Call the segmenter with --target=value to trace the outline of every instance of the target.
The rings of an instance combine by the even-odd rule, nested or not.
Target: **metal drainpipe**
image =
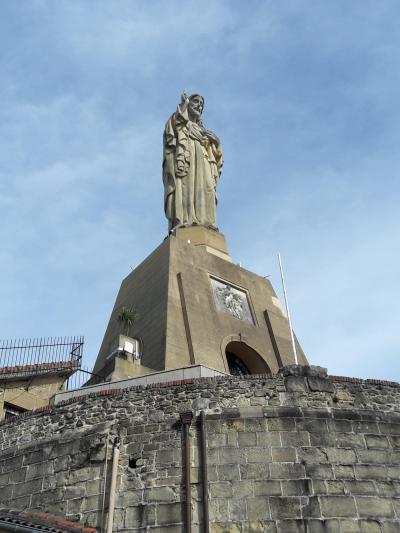
[[[190,447],[190,438],[189,431],[191,422],[193,418],[193,414],[192,411],[188,411],[180,413],[180,419],[182,424],[184,443],[184,447],[185,457],[184,464],[185,490],[186,500],[185,504],[186,526],[186,533],[191,533],[192,529],[192,520],[191,497],[191,474]]]
[[[115,502],[115,494],[118,468],[120,440],[119,437],[116,437],[114,443],[112,468],[110,490],[109,503],[107,524],[106,533],[112,533],[113,525],[114,512]]]
[[[209,533],[209,512],[208,489],[208,484],[207,461],[207,437],[205,419],[205,412],[201,410],[200,417],[200,424],[201,446],[201,460],[202,482],[203,511],[204,518],[203,519],[203,525],[204,533]]]
[[[107,432],[106,440],[105,461],[104,469],[103,482],[103,491],[102,502],[101,523],[101,531],[104,533],[105,531],[105,525],[104,521],[105,507],[106,494],[107,484],[108,459],[109,439],[109,437],[110,431]]]

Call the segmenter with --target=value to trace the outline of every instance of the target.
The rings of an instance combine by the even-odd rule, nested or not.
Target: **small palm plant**
[[[137,311],[132,307],[127,307],[123,306],[120,310],[117,317],[118,322],[122,325],[125,336],[129,336],[130,330],[132,326],[138,317]]]

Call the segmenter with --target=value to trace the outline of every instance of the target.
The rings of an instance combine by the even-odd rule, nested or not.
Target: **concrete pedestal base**
[[[142,347],[141,365],[146,368],[146,372],[169,370],[194,365],[204,365],[226,373],[276,373],[280,367],[293,363],[293,358],[288,321],[269,281],[231,262],[224,237],[217,232],[200,227],[178,229],[175,235],[171,235],[141,264],[123,280],[104,338],[96,363],[94,371],[99,374],[109,362],[107,358],[117,346],[121,328],[117,316],[122,306],[135,307],[139,317],[130,331],[130,336],[138,338]],[[297,345],[300,364],[308,364],[301,347]],[[122,366],[118,364],[118,369],[112,379],[122,378]]]

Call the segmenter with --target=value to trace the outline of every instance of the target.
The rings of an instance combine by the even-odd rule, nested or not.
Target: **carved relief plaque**
[[[245,291],[236,288],[230,285],[210,277],[210,280],[215,304],[218,311],[229,314],[238,319],[254,324],[249,305],[247,294]]]

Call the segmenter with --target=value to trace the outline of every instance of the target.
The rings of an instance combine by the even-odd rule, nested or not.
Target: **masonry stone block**
[[[223,465],[218,465],[217,467],[218,479],[222,481],[226,481],[239,480],[240,478],[240,474],[239,465],[237,464],[225,464]]]
[[[329,432],[319,433],[313,432],[309,434],[309,443],[305,444],[308,446],[317,447],[332,447],[336,445],[337,433]]]
[[[85,482],[81,482],[65,487],[65,498],[66,500],[78,498],[83,498],[86,494],[86,482],[84,481]]]
[[[53,463],[49,461],[50,462],[38,463],[29,465],[26,469],[26,475],[25,477],[26,481],[37,478],[41,478],[49,474],[53,474]]]
[[[359,514],[362,517],[378,517],[389,518],[394,517],[394,511],[392,503],[390,499],[380,498],[364,497],[356,497],[356,501]]]
[[[340,434],[336,434],[335,445],[340,448],[352,448],[356,449],[365,448],[365,442],[362,434],[358,434],[344,433],[343,434],[339,433]]]
[[[321,513],[319,500],[317,496],[310,496],[310,497],[302,499],[302,514],[303,518],[321,518]]]
[[[355,477],[355,470],[353,465],[333,465],[333,469],[334,475],[336,479],[354,479]]]
[[[398,533],[399,528],[399,524],[398,521],[383,521],[385,522],[381,523],[382,533]]]
[[[282,494],[282,490],[280,481],[274,480],[262,480],[258,481],[254,481],[254,496],[271,496],[276,495],[280,496]]]
[[[292,446],[297,447],[306,446],[310,446],[310,434],[305,431],[282,431],[279,435],[281,442],[281,446]],[[271,442],[270,445],[273,446],[279,445],[274,442]]]
[[[246,499],[230,499],[228,503],[229,517],[232,522],[236,522],[240,521],[247,520],[248,516],[247,515],[247,503]]]
[[[0,472],[5,473],[11,472],[20,469],[22,466],[24,457],[22,455],[18,455],[18,456],[11,457],[6,460],[2,461],[0,464]],[[38,452],[34,452],[34,454],[40,453]],[[24,464],[28,464],[30,463],[26,463]]]
[[[307,526],[307,533],[340,533],[340,524],[338,520],[330,519],[327,520],[323,519],[313,519],[308,521]],[[361,533],[359,529],[356,533]]]
[[[364,437],[366,444],[367,448],[370,448],[385,449],[389,448],[389,444],[388,437],[383,435],[371,435],[366,434]]]
[[[275,462],[296,462],[297,458],[296,449],[293,447],[273,447],[271,448],[272,456],[272,460]]]
[[[346,493],[344,482],[340,480],[326,480],[327,493],[330,495],[341,495]]]
[[[13,490],[13,486],[11,485],[8,485],[1,487],[0,496],[0,502],[5,503],[6,503],[11,499]]]
[[[335,390],[334,387],[333,383],[331,383],[328,379],[324,379],[319,377],[308,376],[307,379],[308,385],[311,391],[323,392],[327,392],[328,393],[333,394]]]
[[[400,467],[398,466],[387,466],[387,474],[388,478],[395,480],[400,480]]]
[[[145,504],[139,504],[133,507],[129,507],[125,510],[124,517],[124,522],[125,528],[130,529],[139,528],[143,526],[143,525],[150,526],[154,525],[156,522],[156,511],[157,507],[153,505],[147,503]]]
[[[278,529],[278,533],[308,533],[306,530],[306,525],[303,520],[295,520],[288,519],[284,520],[279,520],[277,523]]]
[[[239,446],[256,446],[257,444],[257,433],[253,431],[254,432],[250,432],[246,431],[247,432],[242,432],[238,433],[237,438],[238,447]]]
[[[241,533],[241,529],[239,525],[234,524],[231,522],[219,522],[217,523],[212,523],[211,526],[211,533]]]
[[[323,464],[329,462],[328,455],[325,449],[313,446],[309,446],[307,447],[302,447],[297,449],[298,455],[298,460],[304,464]]]
[[[151,503],[156,502],[173,502],[177,500],[177,495],[173,489],[169,487],[155,487],[144,490],[144,496],[145,500]]]
[[[363,533],[363,526],[361,522],[356,518],[353,519],[341,520],[340,521],[340,531],[345,531],[349,533]]]
[[[13,486],[12,491],[12,495],[14,499],[21,496],[30,495],[41,491],[42,487],[42,479],[37,479],[17,484]]]
[[[325,480],[334,479],[334,475],[332,466],[328,464],[305,464],[305,470],[306,476],[301,477],[307,477],[313,479],[323,479]]]
[[[286,418],[278,419],[280,418],[277,418],[273,419],[268,419],[267,422],[267,430],[270,431],[294,431],[296,427],[295,420],[290,418]]]
[[[322,515],[325,517],[353,517],[357,516],[357,512],[354,499],[353,497],[343,496],[320,496],[320,502]]]
[[[254,493],[253,482],[251,481],[241,480],[237,480],[239,481],[232,481],[232,488],[233,496],[236,498],[245,498],[252,497]]]
[[[302,514],[302,502],[301,498],[297,497],[269,497],[269,503],[271,511],[271,517],[276,519],[289,518],[300,518]]]
[[[270,477],[270,473],[269,464],[261,463],[257,464],[256,462],[251,464],[243,464],[239,465],[242,480],[243,479],[262,480],[266,479]]]
[[[275,522],[263,520],[258,520],[256,521],[251,521],[246,523],[242,523],[242,533],[277,533],[276,525]]]
[[[347,492],[353,495],[376,495],[376,490],[374,482],[370,481],[345,480],[345,487]]]
[[[333,464],[351,465],[357,462],[357,457],[355,452],[353,449],[337,448],[327,448],[326,451],[328,458],[329,462]],[[362,449],[359,453],[363,453]]]
[[[285,379],[285,386],[288,391],[293,392],[305,392],[309,389],[307,389],[307,385],[305,380],[304,377],[296,376],[290,376]]]
[[[157,524],[162,525],[178,523],[183,521],[184,513],[183,503],[171,503],[169,504],[161,504],[157,505],[156,516]]]
[[[311,479],[305,478],[307,479],[287,480],[280,480],[282,491],[283,496],[306,496],[310,495],[314,493],[314,489],[313,484]]]
[[[270,511],[269,500],[265,497],[256,496],[256,497],[247,500],[247,507],[248,519],[251,521],[258,520],[262,520],[271,518]]]
[[[211,498],[209,501],[209,508],[210,518],[211,522],[215,521],[216,522],[225,522],[229,520],[228,508],[226,498]]]
[[[209,492],[211,497],[222,498],[229,498],[233,497],[233,487],[231,482],[225,481],[223,482],[214,482],[209,484]]]

